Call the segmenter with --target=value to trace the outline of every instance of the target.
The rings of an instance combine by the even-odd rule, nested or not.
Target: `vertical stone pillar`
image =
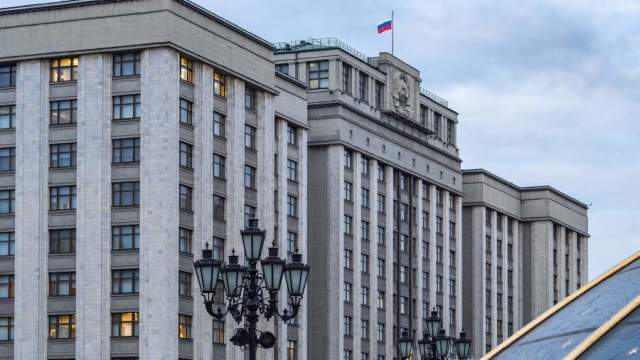
[[[559,226],[559,237],[557,240],[558,267],[557,271],[558,281],[558,289],[559,293],[558,302],[566,296],[567,292],[566,285],[566,276],[567,274],[566,269],[567,267],[565,254],[567,254],[568,250],[566,246],[566,231],[567,229],[563,226]]]
[[[386,270],[385,282],[386,286],[385,293],[385,343],[386,353],[389,357],[396,353],[396,344],[393,343],[393,328],[395,320],[393,310],[393,293],[396,287],[393,270],[394,254],[393,248],[394,246],[393,232],[394,222],[394,208],[393,204],[394,196],[394,170],[389,164],[385,169],[386,201],[386,207],[385,211],[386,215],[385,232],[385,262]]]
[[[422,309],[423,297],[424,290],[423,285],[424,260],[422,255],[424,251],[423,232],[423,225],[422,227],[423,219],[423,181],[420,179],[416,179],[417,183],[417,189],[416,224],[417,249],[415,249],[417,268],[417,273],[418,281],[416,301],[417,301],[418,309]],[[423,326],[423,317],[422,310],[419,310],[417,316],[417,325],[416,327],[417,333],[416,337],[420,339],[424,329]]]
[[[362,175],[361,174],[362,168],[361,164],[362,156],[359,152],[354,152],[353,173],[353,225],[353,273],[353,319],[352,323],[353,329],[353,354],[357,357],[361,353],[362,333],[361,324],[362,320],[361,307],[361,274],[362,270],[361,265],[361,258],[362,254],[361,243],[361,216],[362,212],[361,207],[362,203],[361,198]]]
[[[457,197],[456,206],[456,279],[457,283],[456,292],[457,290],[456,297],[457,302],[456,305],[456,332],[460,332],[462,330],[463,312],[463,307],[462,302],[463,294],[462,290],[464,285],[463,278],[463,251],[462,244],[463,240],[462,231],[462,197]],[[459,334],[451,334],[451,336],[456,336]],[[470,264],[466,264],[466,266],[473,266]]]
[[[208,242],[211,249],[213,237],[213,132],[213,69],[205,64],[196,63],[194,68],[195,74],[193,114],[194,134],[194,149],[193,153],[194,175],[193,207],[194,211],[194,224],[193,245],[194,261],[201,258],[201,251]],[[207,312],[202,300],[196,274],[192,274],[193,314],[193,326],[192,330],[194,359],[211,359],[213,354],[212,335],[212,318]]]
[[[449,256],[450,246],[449,213],[449,191],[442,189],[443,203],[443,212],[442,210],[443,218],[442,223],[443,229],[443,288],[443,313],[441,314],[443,327],[450,335],[449,327],[450,325],[450,290],[449,281],[451,280],[450,275],[450,261]]]
[[[429,190],[430,194],[429,197],[430,201],[429,203],[430,207],[429,214],[430,247],[429,252],[430,264],[430,270],[429,281],[430,287],[429,296],[430,310],[436,307],[437,299],[436,285],[437,279],[437,237],[436,233],[437,223],[437,211],[436,207],[437,199],[437,190],[435,185],[429,185]]]
[[[371,159],[370,184],[370,262],[371,262],[370,269],[370,308],[369,316],[370,322],[370,347],[371,351],[370,358],[376,359],[377,349],[377,334],[376,332],[378,320],[377,294],[378,290],[385,290],[378,288],[378,273],[377,269],[378,253],[377,231],[378,227],[378,207],[377,203],[378,189],[378,163],[376,159]]]
[[[578,255],[577,250],[577,233],[574,231],[568,231],[567,237],[570,246],[568,250],[569,254],[570,268],[569,278],[570,292],[577,290],[577,274],[579,270],[577,267],[577,259]]]
[[[287,163],[288,155],[287,132],[287,121],[282,119],[277,120],[278,157],[276,166],[278,170],[277,186],[278,192],[276,202],[279,204],[277,217],[278,231],[277,238],[279,241],[280,257],[287,258],[288,247],[287,240],[287,208],[286,210],[288,184],[287,177]],[[277,348],[281,349],[278,358],[283,359],[286,355],[288,328],[287,324],[279,319],[274,319],[277,326]],[[287,294],[286,285],[283,279],[282,290],[279,294],[279,305],[280,309],[287,305],[288,298]],[[300,231],[298,237],[299,240],[307,234]]]
[[[474,356],[479,356],[485,353],[486,345],[486,313],[487,306],[485,293],[488,286],[486,279],[487,274],[485,265],[487,261],[486,252],[486,207],[482,206],[473,206],[471,215],[472,223],[472,234],[471,239],[475,240],[472,246],[472,254],[471,258],[473,270],[469,274],[474,277],[472,283],[473,289],[472,293],[472,298],[473,309],[466,309],[472,311],[472,318],[479,318],[479,321],[472,321],[471,335],[474,340],[472,343]]]
[[[110,307],[111,281],[111,116],[111,81],[112,75],[111,56],[104,54],[82,56],[79,62],[78,95],[77,154],[77,187],[76,270],[76,358],[92,358],[106,360],[110,358],[110,338],[111,334]]]
[[[308,181],[307,166],[308,162],[307,147],[307,142],[308,134],[306,129],[301,128],[298,132],[299,156],[299,165],[298,169],[299,173],[299,191],[300,195],[299,200],[299,229],[298,242],[300,253],[302,254],[304,263],[308,264],[309,260],[307,236],[308,220],[307,221],[308,205],[308,199],[307,195]],[[309,292],[308,286],[301,304],[301,310],[298,316],[298,353],[301,359],[306,359],[307,350],[308,318],[308,296]],[[286,354],[282,360],[287,360]],[[315,204],[309,204],[312,206]]]
[[[140,278],[144,280],[140,284],[140,330],[139,351],[141,360],[175,360],[178,356],[178,240],[179,218],[178,207],[179,153],[179,54],[168,48],[144,50],[142,57],[141,97],[142,109],[141,135],[140,196]]]
[[[48,61],[33,60],[19,63],[17,71],[16,108],[16,172],[15,235],[16,241],[15,264],[15,319],[14,358],[30,360],[47,358],[47,337],[48,319],[47,312],[48,278],[47,260],[48,254],[48,198],[49,108],[49,71]]]
[[[522,238],[521,235],[520,222],[514,219],[513,226],[513,269],[513,328],[514,332],[521,327],[522,323],[523,308],[522,299],[523,268],[521,262],[522,257],[520,255],[520,251]]]
[[[509,294],[508,277],[509,262],[508,259],[508,225],[509,217],[503,214],[502,219],[502,249],[500,249],[502,256],[502,286],[501,290],[502,296],[502,302],[501,306],[503,311],[502,314],[502,327],[501,331],[503,336],[503,340],[508,337],[508,298]]]
[[[492,302],[491,321],[490,327],[492,336],[491,343],[492,348],[497,345],[497,212],[493,210],[490,210],[491,214],[491,277],[491,297],[490,301]]]

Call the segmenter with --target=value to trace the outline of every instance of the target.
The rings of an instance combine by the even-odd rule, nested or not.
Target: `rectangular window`
[[[352,235],[352,217],[349,215],[344,215],[344,231],[345,235]]]
[[[256,207],[248,205],[244,205],[244,225],[245,227],[249,227],[249,220],[256,218]]]
[[[213,79],[214,95],[216,95],[222,97],[226,97],[226,76],[215,69],[213,75]]]
[[[451,120],[447,120],[447,143],[450,144],[454,145],[455,143],[455,125],[453,121]]]
[[[180,166],[185,168],[192,169],[193,167],[193,145],[184,142],[180,142],[179,147],[180,154],[179,159]]]
[[[377,300],[377,305],[378,309],[385,309],[385,292],[383,291],[378,291]]]
[[[140,183],[136,181],[137,182],[120,182],[112,184],[112,207],[119,207],[138,206],[140,203]]]
[[[443,277],[439,275],[436,278],[436,292],[438,293],[442,293],[443,291]]]
[[[407,314],[408,312],[408,298],[404,296],[400,296],[400,313],[403,314]]]
[[[377,261],[377,277],[381,278],[385,278],[385,260],[380,258],[378,258]]]
[[[139,312],[125,312],[123,313],[112,313],[112,318],[111,325],[112,323],[111,337],[135,337],[139,336]]]
[[[344,285],[344,301],[347,302],[352,302],[352,284],[345,282]]]
[[[224,260],[224,247],[225,239],[218,237],[214,236],[212,242],[213,258],[217,260]]]
[[[124,250],[139,249],[139,225],[122,225],[118,226],[112,226],[112,250]]]
[[[344,262],[345,260],[344,268],[352,270],[353,268],[353,264],[352,266],[353,260],[353,255],[352,250],[346,249],[344,251]]]
[[[362,339],[369,339],[369,321],[365,319],[361,319],[361,335]],[[362,353],[362,360],[368,360],[368,354],[366,353]]]
[[[0,129],[11,129],[15,128],[16,113],[16,109],[14,105],[10,105],[6,106],[0,106]]]
[[[13,317],[1,317],[0,320],[0,341],[10,341],[14,340],[14,324]]]
[[[52,59],[50,63],[50,81],[54,83],[57,82],[73,81],[77,80],[78,69],[78,65],[79,61],[78,57],[70,57],[66,58]]]
[[[318,62],[308,62],[308,69],[309,89],[321,89],[328,88],[329,84],[329,61],[320,61]]]
[[[49,273],[49,297],[62,296],[76,296],[75,272],[65,272],[63,273]]]
[[[361,167],[362,165],[361,174],[364,176],[369,176],[370,170],[370,163],[369,158],[363,156],[361,159]]]
[[[287,195],[287,215],[293,217],[297,217],[297,197],[296,197],[292,195]]]
[[[216,195],[215,194],[213,198],[214,216],[214,220],[222,222],[226,221],[225,220],[225,198]]]
[[[351,79],[352,73],[352,67],[348,64],[343,62],[342,65],[342,90],[349,94],[352,94],[352,83]]]
[[[256,168],[249,165],[245,165],[244,168],[244,187],[250,189],[255,189],[256,187]]]
[[[213,157],[213,176],[216,178],[221,179],[225,179],[226,177],[226,168],[225,164],[226,162],[226,158],[220,155],[214,154]]]
[[[375,82],[375,107],[378,109],[382,109],[384,97],[384,86],[382,82],[376,81]]]
[[[64,339],[75,338],[76,327],[75,320],[75,315],[70,314],[66,315],[49,315],[49,326],[48,333],[49,339]]]
[[[352,187],[352,183],[350,182],[345,181],[344,183],[344,187],[345,195],[344,197],[345,201],[353,201],[353,194]]]
[[[180,185],[179,188],[179,206],[181,210],[192,211],[192,189],[189,187],[184,185]],[[128,205],[124,205],[122,206],[126,206]]]
[[[141,67],[140,62],[141,57],[139,52],[132,52],[128,53],[117,53],[113,55],[113,77],[121,77],[136,76],[140,75],[140,71]]]
[[[298,179],[298,165],[297,161],[289,159],[287,160],[288,180],[295,181],[299,180]]]
[[[13,214],[15,211],[15,190],[0,190],[0,214]]]
[[[53,230],[49,230],[49,254],[61,254],[74,253],[75,251],[76,233],[75,229],[57,229]]]
[[[54,144],[50,145],[50,168],[60,168],[75,167],[77,162],[77,152],[76,143],[68,143],[64,144]]]
[[[378,181],[381,182],[385,182],[385,166],[380,164],[379,163],[377,171],[378,173]]]
[[[139,292],[139,269],[128,269],[126,270],[112,270],[112,294],[133,294]]]
[[[365,254],[361,254],[361,272],[368,273],[369,273],[369,255]]]
[[[245,125],[244,139],[245,147],[251,149],[256,149],[256,128],[252,126],[248,125]]]
[[[178,335],[179,339],[191,339],[192,337],[192,317],[188,315],[184,315],[180,314],[179,316],[178,327]]]
[[[15,87],[16,81],[16,74],[17,74],[16,70],[17,68],[16,64],[4,64],[0,66],[0,88]]]
[[[422,105],[420,105],[420,124],[425,127],[427,127],[428,121],[428,109],[426,106]]]
[[[245,87],[245,108],[249,110],[255,110],[256,108],[256,90],[252,88],[248,87]]]
[[[8,274],[6,275],[0,275],[0,298],[6,299],[10,298],[14,298],[15,294],[15,283],[13,274]]]
[[[378,323],[377,324],[377,332],[376,330],[377,336],[377,341],[380,342],[384,342],[385,340],[385,324],[380,322]]]
[[[59,101],[50,101],[50,125],[62,125],[75,124],[77,121],[77,100],[63,100]]]
[[[285,74],[289,75],[289,64],[287,63],[283,63],[281,64],[276,64],[275,69],[276,67],[276,71]]]
[[[54,211],[59,210],[76,210],[76,185],[71,185],[69,186],[64,186],[50,187],[50,210]]]
[[[15,171],[15,155],[16,157],[15,147],[9,147],[7,148],[0,148],[0,171]]]
[[[443,221],[442,217],[438,216],[436,216],[436,231],[438,234],[442,234],[443,232]]]
[[[0,256],[15,256],[15,232],[0,232]]]
[[[370,237],[369,232],[369,222],[367,221],[361,221],[361,240],[365,241],[369,241]]]
[[[287,144],[292,146],[296,146],[298,145],[297,132],[297,128],[293,126],[289,125],[287,125]]]
[[[434,112],[434,119],[433,130],[437,138],[441,138],[441,126],[442,116],[440,113],[436,112]]]
[[[385,212],[386,206],[386,199],[385,195],[381,194],[378,194],[377,201],[377,211],[382,214],[386,213]]]
[[[181,55],[180,60],[180,79],[189,83],[193,83],[193,62],[189,59]]]
[[[218,345],[224,345],[225,343],[225,325],[224,321],[222,321],[214,319],[213,322],[213,344]]]
[[[122,96],[114,96],[113,99],[112,112],[112,116],[113,120],[124,120],[139,119],[141,116],[141,99],[140,95],[124,95]]]
[[[214,135],[218,137],[225,138],[226,136],[225,124],[226,122],[226,116],[217,112],[213,112],[213,131]]]
[[[180,227],[179,230],[179,251],[181,254],[190,255],[192,254],[192,230]]]
[[[193,105],[193,103],[187,100],[181,98],[180,101],[180,123],[182,123],[188,125],[192,125]]]
[[[292,340],[288,340],[287,345],[287,360],[296,360],[298,359],[297,350],[297,342]]]
[[[368,103],[368,94],[369,78],[367,74],[360,72],[359,75],[359,99],[366,103]]]
[[[361,199],[362,205],[360,205],[364,208],[368,208],[370,207],[369,200],[369,189],[365,188],[361,188]]]
[[[298,247],[297,233],[289,231],[287,233],[287,247],[288,253],[293,253],[297,251]]]
[[[347,336],[352,336],[352,318],[348,316],[344,316],[344,321],[343,325],[344,329],[344,335]]]
[[[112,162],[115,164],[121,163],[125,163],[140,162],[140,138],[129,138],[127,139],[114,139],[112,142]]]
[[[352,163],[353,153],[349,150],[345,150],[344,153],[344,158],[345,162],[344,164],[345,168],[350,169],[352,169]]]

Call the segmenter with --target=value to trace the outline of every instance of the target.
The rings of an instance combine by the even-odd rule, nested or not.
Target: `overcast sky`
[[[371,57],[381,51],[390,51],[390,33],[377,34],[376,25],[395,11],[395,54],[421,71],[424,86],[449,100],[450,106],[460,113],[459,142],[464,168],[484,168],[521,186],[551,185],[591,206],[589,213],[589,276],[593,278],[640,248],[640,120],[637,109],[640,97],[640,1],[555,0],[518,1],[420,0],[388,1],[323,0],[319,1],[279,0],[196,0],[199,4],[272,42],[317,37],[336,37]],[[1,6],[20,5],[45,1],[3,0]]]

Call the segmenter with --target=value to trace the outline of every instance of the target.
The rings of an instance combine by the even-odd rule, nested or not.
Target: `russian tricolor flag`
[[[393,24],[392,25],[392,20],[387,20],[383,22],[377,27],[378,33],[382,33],[388,30],[392,30]]]

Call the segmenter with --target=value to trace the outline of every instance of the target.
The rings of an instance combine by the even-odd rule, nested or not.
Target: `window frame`
[[[61,58],[50,59],[50,83],[60,83],[77,81],[78,71],[79,57],[63,57]],[[62,75],[68,70],[70,79],[61,79]],[[69,65],[62,65],[62,62],[69,60]]]
[[[121,52],[113,54],[113,58],[112,77],[117,78],[138,77],[141,73],[141,54],[138,50],[138,52]],[[133,73],[129,74],[124,72],[128,64],[132,64],[133,68]],[[131,60],[124,57],[133,56]]]

